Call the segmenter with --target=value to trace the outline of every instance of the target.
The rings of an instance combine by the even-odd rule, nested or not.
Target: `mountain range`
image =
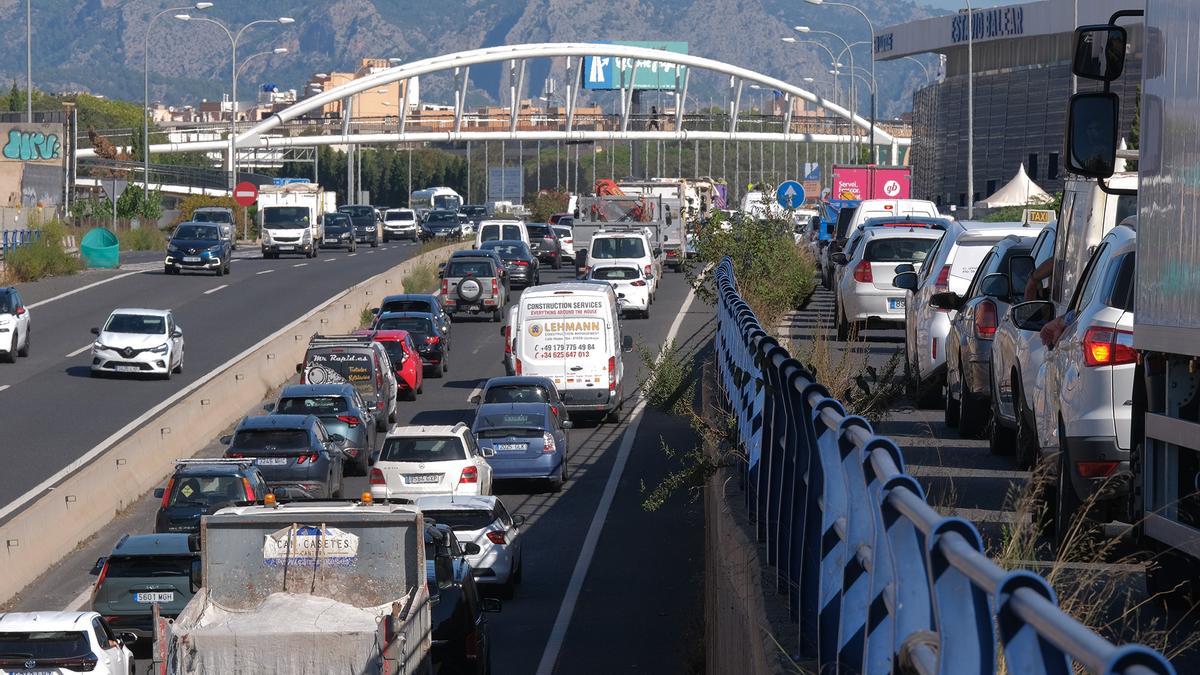
[[[245,64],[239,82],[239,94],[267,85],[300,90],[312,73],[353,70],[362,57],[399,58],[407,61],[484,46],[538,42],[615,40],[686,40],[690,53],[739,65],[832,95],[827,54],[812,45],[782,43],[796,24],[836,32],[849,42],[871,39],[866,22],[854,11],[832,6],[816,6],[796,0],[524,0],[442,0],[432,3],[409,0],[259,0],[237,3],[215,0],[214,7],[189,14],[218,20],[235,31],[252,20],[285,16],[296,19],[292,25],[262,24],[246,29],[238,44],[239,60]],[[148,19],[166,9],[183,5],[157,0],[36,0],[33,4],[33,86],[46,92],[85,91],[110,97],[140,100],[145,48],[149,46],[151,99],[175,105],[219,98],[230,90],[230,39],[220,28],[207,22],[175,20],[170,11],[156,20],[147,34]],[[0,0],[0,39],[10,47],[0,53],[0,78],[25,86],[25,1]],[[916,63],[878,62],[879,114],[883,119],[911,109],[911,93],[926,77]],[[879,28],[944,12],[905,0],[853,0]],[[472,68],[468,103],[480,104],[502,100],[502,65]],[[547,60],[530,65],[524,98],[542,95],[545,79],[557,80],[561,91],[565,65]],[[726,94],[726,82],[694,73],[689,90],[693,103],[710,98],[718,103]],[[432,75],[420,82],[424,102],[452,101],[452,80],[449,75]],[[288,54],[245,57],[277,47],[287,47]],[[842,43],[826,35],[819,38],[837,54]],[[856,49],[858,65],[866,64],[869,53],[865,45]],[[813,84],[802,83],[803,76],[816,78]],[[936,58],[925,56],[932,71]]]

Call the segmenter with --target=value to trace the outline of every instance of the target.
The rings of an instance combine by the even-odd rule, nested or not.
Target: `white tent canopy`
[[[979,208],[990,208],[1016,206],[1023,206],[1031,204],[1053,202],[1052,197],[1029,178],[1022,163],[1014,178],[986,199],[976,202],[975,206]]]

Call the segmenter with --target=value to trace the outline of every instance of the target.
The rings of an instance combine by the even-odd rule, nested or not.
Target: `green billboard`
[[[675,90],[677,81],[682,82],[686,67],[657,60],[602,56],[589,56],[584,59],[582,78],[583,88],[594,90],[615,90],[632,85],[635,89],[660,90]],[[605,43],[662,50],[683,54],[688,54],[688,43],[679,41],[614,41]]]

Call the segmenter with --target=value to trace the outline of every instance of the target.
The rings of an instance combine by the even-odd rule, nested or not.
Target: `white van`
[[[651,303],[655,299],[660,279],[662,278],[662,250],[653,243],[653,236],[648,236],[643,228],[606,229],[598,230],[591,238],[587,257],[583,268],[579,271],[583,277],[587,277],[593,264],[608,263],[628,263],[641,271],[648,284]]]
[[[482,220],[475,234],[474,248],[478,250],[483,242],[498,240],[523,241],[527,246],[531,242],[524,222],[516,220]]]
[[[845,232],[839,232],[837,237],[845,239],[852,236],[859,226],[867,220],[873,218],[913,216],[940,217],[936,204],[928,200],[906,199],[872,199],[862,201],[855,209],[853,215],[848,224]]]
[[[611,286],[603,282],[570,282],[534,287],[522,293],[511,329],[514,341],[513,364],[515,374],[547,377],[554,382],[568,411],[575,413],[599,413],[613,423],[619,419],[623,397],[623,354],[633,350],[633,336],[622,336],[617,296]]]

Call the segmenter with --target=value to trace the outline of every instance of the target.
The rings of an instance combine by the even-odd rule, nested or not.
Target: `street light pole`
[[[973,221],[974,207],[974,147],[973,82],[973,11],[970,4],[970,0],[965,0],[967,8],[968,60],[968,76],[967,80],[968,98],[968,106],[967,110],[968,120],[967,167],[968,172],[967,183],[967,201],[968,219]]]
[[[872,23],[869,17],[866,13],[856,6],[848,3],[840,2],[826,2],[823,0],[805,0],[810,4],[818,5],[825,4],[832,6],[844,7],[851,9],[860,14],[867,23],[872,37],[870,45],[871,49],[871,81],[875,82],[875,61],[874,57],[876,34]],[[872,149],[872,164],[875,160],[875,150],[876,146],[875,137],[875,132],[877,113],[874,100],[872,102],[871,119],[870,145]],[[853,69],[853,60],[851,60],[851,66]]]
[[[909,60],[915,63],[920,66],[925,75],[925,83],[927,84],[931,81],[929,70],[927,66],[923,62],[916,58],[911,56],[906,56],[901,58],[904,60]]]
[[[844,47],[843,53],[848,54],[850,67],[854,68],[854,57],[852,49],[852,44],[847,41],[840,35],[831,31],[823,31],[813,30],[807,26],[795,26],[794,30],[801,33],[823,34],[832,36],[842,43]],[[853,131],[853,118],[857,113],[857,96],[856,92],[857,88],[852,79],[851,84],[850,98],[851,102],[851,128]],[[857,133],[852,133],[851,139],[853,144],[853,139],[857,137]],[[841,55],[834,61],[840,61]],[[857,157],[854,162],[857,163]]]
[[[27,111],[26,122],[31,125],[33,121],[32,114],[32,39],[31,16],[31,0],[27,0],[26,5],[27,61],[27,90],[26,94],[27,102]]]
[[[152,17],[148,22],[144,37],[144,99],[143,122],[143,152],[144,156],[143,169],[143,198],[149,195],[149,172],[150,168],[149,137],[149,122],[150,114],[148,88],[149,36],[155,21],[166,14],[185,11],[189,9],[204,10],[212,6],[212,2],[197,2],[191,7],[182,7],[163,10]]]

